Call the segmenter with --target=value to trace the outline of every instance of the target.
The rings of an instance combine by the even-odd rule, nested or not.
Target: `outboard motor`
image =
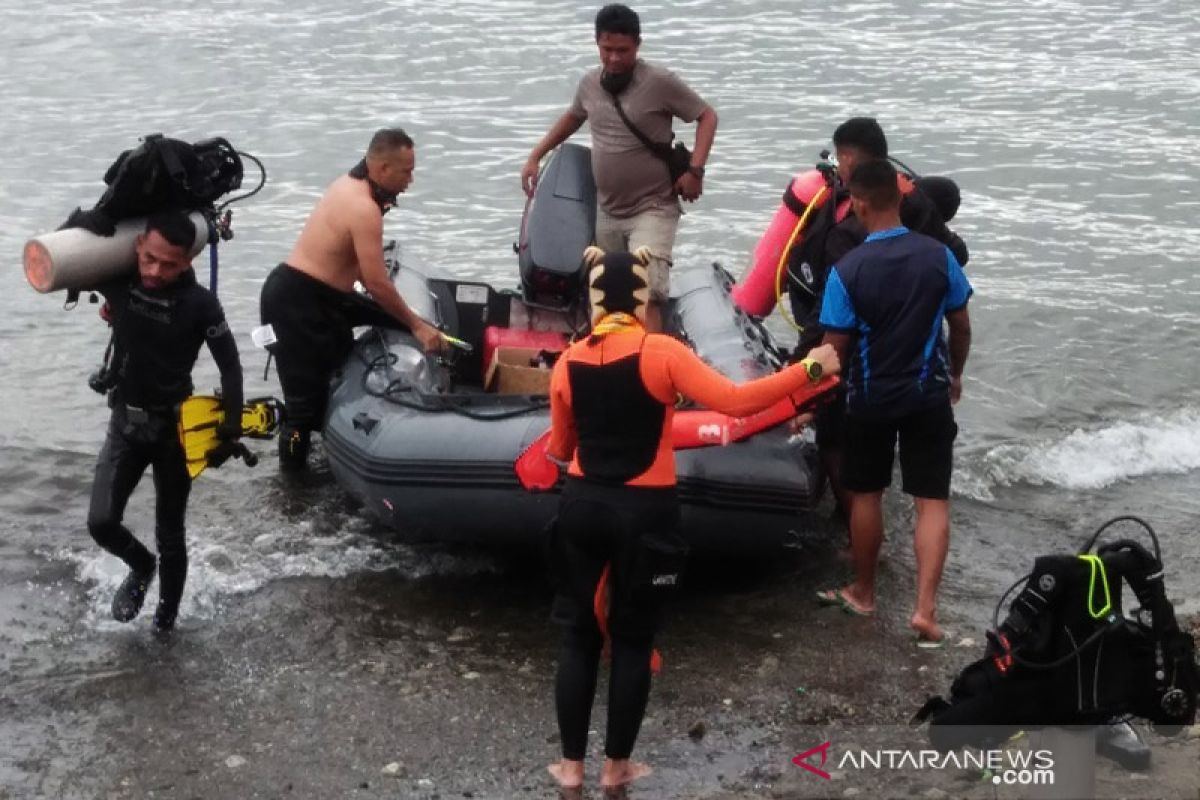
[[[1166,598],[1158,539],[1148,524],[1134,517],[1118,517],[1100,528],[1078,555],[1039,556],[1003,623],[987,633],[988,643],[984,657],[967,666],[953,682],[949,700],[934,696],[918,711],[913,723],[930,719],[930,740],[937,749],[997,745],[1019,730],[1033,727],[1101,724],[1126,714],[1149,720],[1161,734],[1173,735],[1195,720],[1200,682],[1193,637],[1179,629],[1172,604]],[[1135,541],[1122,539],[1089,552],[1102,532],[1119,520],[1140,523],[1154,540],[1154,554]],[[1122,580],[1132,589],[1140,607],[1127,618],[1121,607]],[[1020,580],[1001,599],[998,609]]]
[[[518,243],[515,248],[518,255],[523,300],[529,304],[558,309],[571,308],[582,296],[586,268],[582,260],[583,250],[593,242],[596,216],[596,188],[591,169],[590,150],[583,146],[567,143],[560,146],[540,174],[533,198],[527,204],[522,219]]]

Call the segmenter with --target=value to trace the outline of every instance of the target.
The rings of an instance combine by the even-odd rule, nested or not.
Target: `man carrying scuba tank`
[[[185,518],[191,483],[177,422],[177,408],[193,391],[191,374],[202,343],[207,345],[220,371],[225,420],[217,431],[222,443],[208,456],[213,466],[238,452],[243,391],[242,372],[236,343],[216,296],[197,283],[190,259],[197,230],[184,212],[170,211],[151,216],[135,245],[138,273],[132,280],[119,279],[99,289],[106,299],[102,313],[114,330],[105,365],[88,381],[92,388],[107,395],[112,414],[96,468],[87,521],[89,532],[100,546],[123,561],[131,570],[113,598],[112,615],[119,622],[129,622],[139,614],[156,572],[161,586],[153,626],[162,633],[174,627],[187,573]],[[155,530],[158,558],[122,524],[127,502],[148,466],[152,467],[156,497]]]
[[[867,161],[888,158],[888,143],[880,124],[872,117],[853,117],[840,124],[833,133],[837,167],[825,164],[816,171],[798,176],[785,191],[783,204],[757,248],[751,271],[732,292],[736,303],[751,315],[767,316],[775,304],[776,278],[786,287],[792,319],[800,334],[796,354],[802,355],[821,342],[825,331],[819,320],[825,285],[831,268],[868,237],[866,229],[850,207],[848,183],[856,166]],[[901,193],[900,220],[907,229],[932,237],[948,247],[960,265],[966,265],[969,255],[965,242],[945,225],[957,211],[959,196],[957,186],[947,178],[913,178],[901,173],[897,179]],[[843,393],[817,410],[814,422],[821,459],[840,508],[847,509],[848,499],[841,485],[840,468],[845,401]],[[783,267],[786,277],[775,275]]]

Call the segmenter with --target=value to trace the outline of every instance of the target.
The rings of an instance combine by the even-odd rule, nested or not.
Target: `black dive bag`
[[[243,162],[236,150],[226,139],[217,137],[190,143],[156,134],[146,136],[136,148],[122,152],[105,173],[104,180],[108,188],[93,208],[87,211],[76,208],[62,227],[80,227],[102,236],[112,236],[117,221],[169,210],[189,211],[210,209],[218,198],[239,188],[243,177]]]
[[[930,742],[939,749],[997,745],[1019,730],[1046,726],[1095,725],[1128,715],[1146,720],[1167,736],[1195,722],[1199,684],[1194,638],[1178,627],[1173,607],[1165,595],[1161,557],[1150,552],[1133,540],[1124,539],[1099,547],[1094,554],[1040,556],[1002,624],[988,634],[985,656],[965,667],[951,685],[950,698],[933,697],[918,711],[913,723],[930,720]],[[1140,606],[1127,618],[1121,607],[1122,581],[1131,588]]]

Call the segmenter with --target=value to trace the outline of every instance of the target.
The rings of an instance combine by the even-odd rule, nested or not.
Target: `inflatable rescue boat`
[[[483,282],[458,280],[436,270],[401,264],[395,242],[384,248],[397,288],[415,312],[465,344],[442,356],[426,356],[407,331],[366,328],[334,383],[324,430],[325,448],[335,479],[374,516],[409,539],[508,543],[534,543],[556,511],[561,480],[544,491],[529,491],[518,478],[515,462],[550,426],[548,391],[551,364],[572,338],[587,331],[582,251],[592,238],[596,208],[588,149],[568,144],[560,148],[544,170],[523,219],[519,245],[521,288],[499,290]],[[788,409],[738,420],[697,409],[678,412],[674,434],[684,533],[696,549],[726,553],[764,552],[798,540],[824,487],[813,443],[790,434],[783,422],[796,412]],[[779,369],[782,355],[765,328],[736,306],[731,297],[732,279],[718,264],[702,269],[674,269],[665,331],[688,343],[708,364],[739,383]]]

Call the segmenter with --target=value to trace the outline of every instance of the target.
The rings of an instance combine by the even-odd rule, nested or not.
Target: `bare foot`
[[[601,774],[601,786],[605,788],[613,788],[627,785],[639,779],[650,775],[654,770],[647,764],[626,759],[606,759]]]
[[[933,616],[926,616],[915,612],[910,621],[910,627],[918,634],[918,638],[924,641],[933,642],[939,642],[943,639],[945,634]]]
[[[548,765],[547,770],[555,779],[562,789],[576,789],[582,786],[584,775],[584,762],[564,758],[557,762]]]

